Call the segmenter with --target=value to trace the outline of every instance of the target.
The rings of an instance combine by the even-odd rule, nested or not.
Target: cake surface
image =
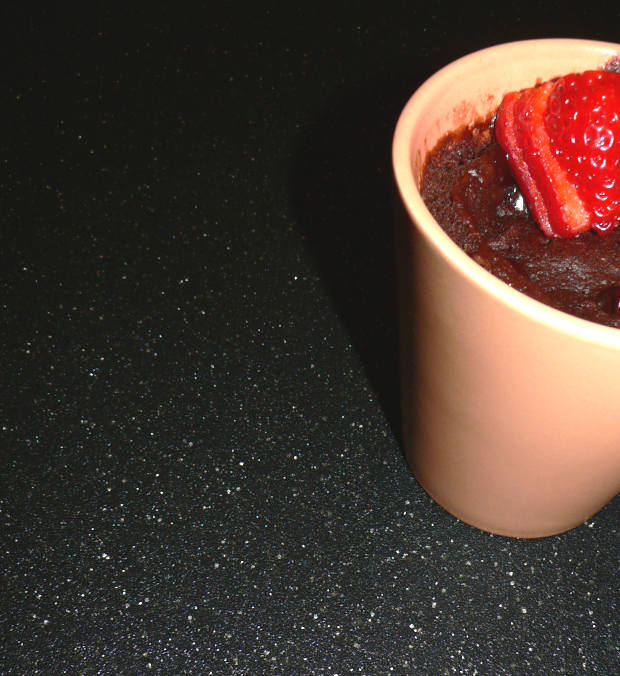
[[[446,135],[427,156],[422,181],[422,197],[433,216],[452,239],[471,257],[502,281],[535,299],[578,317],[620,329],[620,227],[605,236],[589,231],[571,239],[549,238],[543,233],[531,216],[513,179],[504,153],[497,143],[491,118]]]

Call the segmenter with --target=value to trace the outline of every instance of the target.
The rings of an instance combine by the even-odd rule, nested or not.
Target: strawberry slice
[[[512,171],[533,216],[545,234],[550,237],[573,237],[592,228],[600,234],[607,233],[620,224],[620,74],[606,71],[587,71],[580,74],[572,74],[520,91],[507,94],[500,105],[495,124],[496,138],[506,152]]]

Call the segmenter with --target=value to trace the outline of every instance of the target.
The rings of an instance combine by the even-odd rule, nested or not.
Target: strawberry
[[[573,237],[592,228],[600,234],[607,233],[620,224],[620,73],[605,71],[587,71],[580,74],[572,74],[523,90],[506,94],[498,110],[495,126],[497,140],[506,153],[512,172],[533,216],[548,237]]]

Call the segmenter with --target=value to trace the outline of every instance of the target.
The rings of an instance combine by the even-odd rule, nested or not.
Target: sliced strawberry
[[[573,74],[527,89],[507,94],[500,105],[495,124],[497,140],[507,154],[512,171],[532,214],[545,234],[551,237],[571,237],[593,228],[603,235],[620,224],[620,73],[601,71],[588,71],[581,74]]]

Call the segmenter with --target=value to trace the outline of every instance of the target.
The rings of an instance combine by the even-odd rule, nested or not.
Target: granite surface
[[[458,522],[430,500],[411,475],[400,451],[391,211],[390,137],[399,111],[415,88],[434,70],[462,54],[497,42],[531,37],[570,36],[615,40],[620,12],[595,12],[595,3],[569,14],[555,1],[538,10],[535,25],[509,3],[488,12],[402,2],[348,12],[342,3],[273,9],[237,3],[121,6],[98,2],[80,10],[30,9],[14,2],[3,6],[5,73],[3,104],[0,306],[2,314],[0,415],[1,621],[0,674],[605,674],[620,674],[618,498],[581,527],[559,536],[529,542],[492,536]]]

